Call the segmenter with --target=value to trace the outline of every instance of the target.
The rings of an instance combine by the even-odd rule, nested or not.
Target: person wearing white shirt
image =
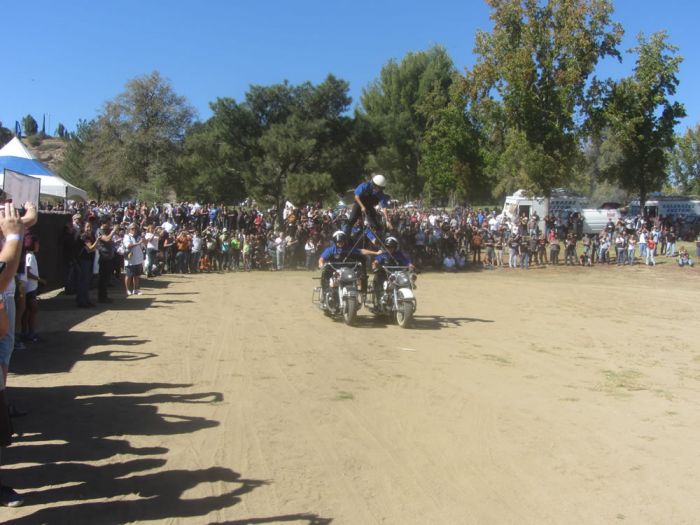
[[[25,261],[25,268],[26,286],[25,290],[26,306],[21,322],[23,338],[27,341],[36,342],[38,338],[35,331],[36,319],[38,308],[37,293],[39,284],[46,282],[39,276],[39,269],[37,259],[35,254],[38,253],[40,247],[38,238],[28,234],[25,238],[25,246],[27,250]]]
[[[138,236],[138,229],[136,225],[132,223],[129,227],[127,233],[122,241],[124,249],[125,265],[125,285],[127,296],[134,295],[141,295],[140,287],[140,277],[143,271],[144,254],[141,242]]]

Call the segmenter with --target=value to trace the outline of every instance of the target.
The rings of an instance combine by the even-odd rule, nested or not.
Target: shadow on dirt
[[[14,352],[12,358],[11,371],[16,374],[44,374],[68,372],[73,368],[78,361],[136,361],[156,357],[155,353],[136,350],[136,347],[148,344],[150,340],[132,336],[108,336],[103,332],[79,332],[58,331],[41,333],[42,341],[38,343],[31,343],[26,350]],[[94,353],[86,354],[88,349],[102,346],[123,347],[118,349],[112,349]]]
[[[426,316],[422,315],[420,316],[415,316],[411,328],[418,330],[437,330],[462,326],[463,324],[470,323],[492,323],[495,321],[486,319],[463,317]]]
[[[3,456],[5,464],[4,475],[26,498],[24,511],[35,505],[46,505],[35,512],[4,523],[116,523],[201,516],[238,503],[242,497],[267,481],[246,479],[231,469],[216,467],[188,470],[167,470],[165,456],[170,450],[162,446],[134,447],[124,436],[165,436],[194,433],[220,424],[212,419],[184,415],[177,409],[188,404],[217,403],[223,400],[222,394],[215,392],[190,392],[191,385],[183,384],[122,382],[103,385],[78,385],[44,388],[15,387],[12,392],[32,409],[27,417],[15,420],[16,430],[22,434]],[[216,495],[183,498],[184,493],[205,482],[220,487]],[[121,459],[123,455],[140,456],[134,459]],[[212,494],[208,487],[204,493]]]
[[[270,523],[299,522],[302,524],[311,525],[330,525],[333,520],[329,518],[322,518],[314,514],[291,514],[287,515],[283,515],[260,518],[251,518],[233,521],[229,521],[212,523],[208,525],[250,525]]]

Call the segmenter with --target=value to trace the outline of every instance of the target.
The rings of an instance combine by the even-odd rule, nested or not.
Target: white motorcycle
[[[411,326],[417,306],[417,300],[414,292],[417,275],[407,266],[384,266],[376,271],[386,271],[386,279],[383,283],[383,289],[379,291],[379,294],[373,293],[375,299],[374,312],[377,315],[387,316],[396,321],[400,327],[407,328]]]
[[[321,287],[315,287],[312,299],[328,317],[337,317],[341,316],[347,325],[351,325],[355,322],[357,313],[361,306],[360,294],[357,284],[361,263],[354,261],[346,262],[327,262],[324,267],[324,272],[331,270],[328,286],[325,290]]]

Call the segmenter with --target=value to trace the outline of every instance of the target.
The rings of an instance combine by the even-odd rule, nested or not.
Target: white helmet
[[[335,243],[341,242],[342,241],[346,241],[346,234],[341,230],[337,230],[339,231],[334,232],[332,236],[333,239]]]
[[[380,174],[376,174],[372,176],[372,183],[376,186],[382,189],[386,187],[386,178],[382,175]]]

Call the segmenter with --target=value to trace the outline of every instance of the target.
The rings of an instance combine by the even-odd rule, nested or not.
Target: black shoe
[[[24,499],[15,491],[11,488],[3,485],[0,489],[0,506],[13,507],[19,507],[24,503]]]

